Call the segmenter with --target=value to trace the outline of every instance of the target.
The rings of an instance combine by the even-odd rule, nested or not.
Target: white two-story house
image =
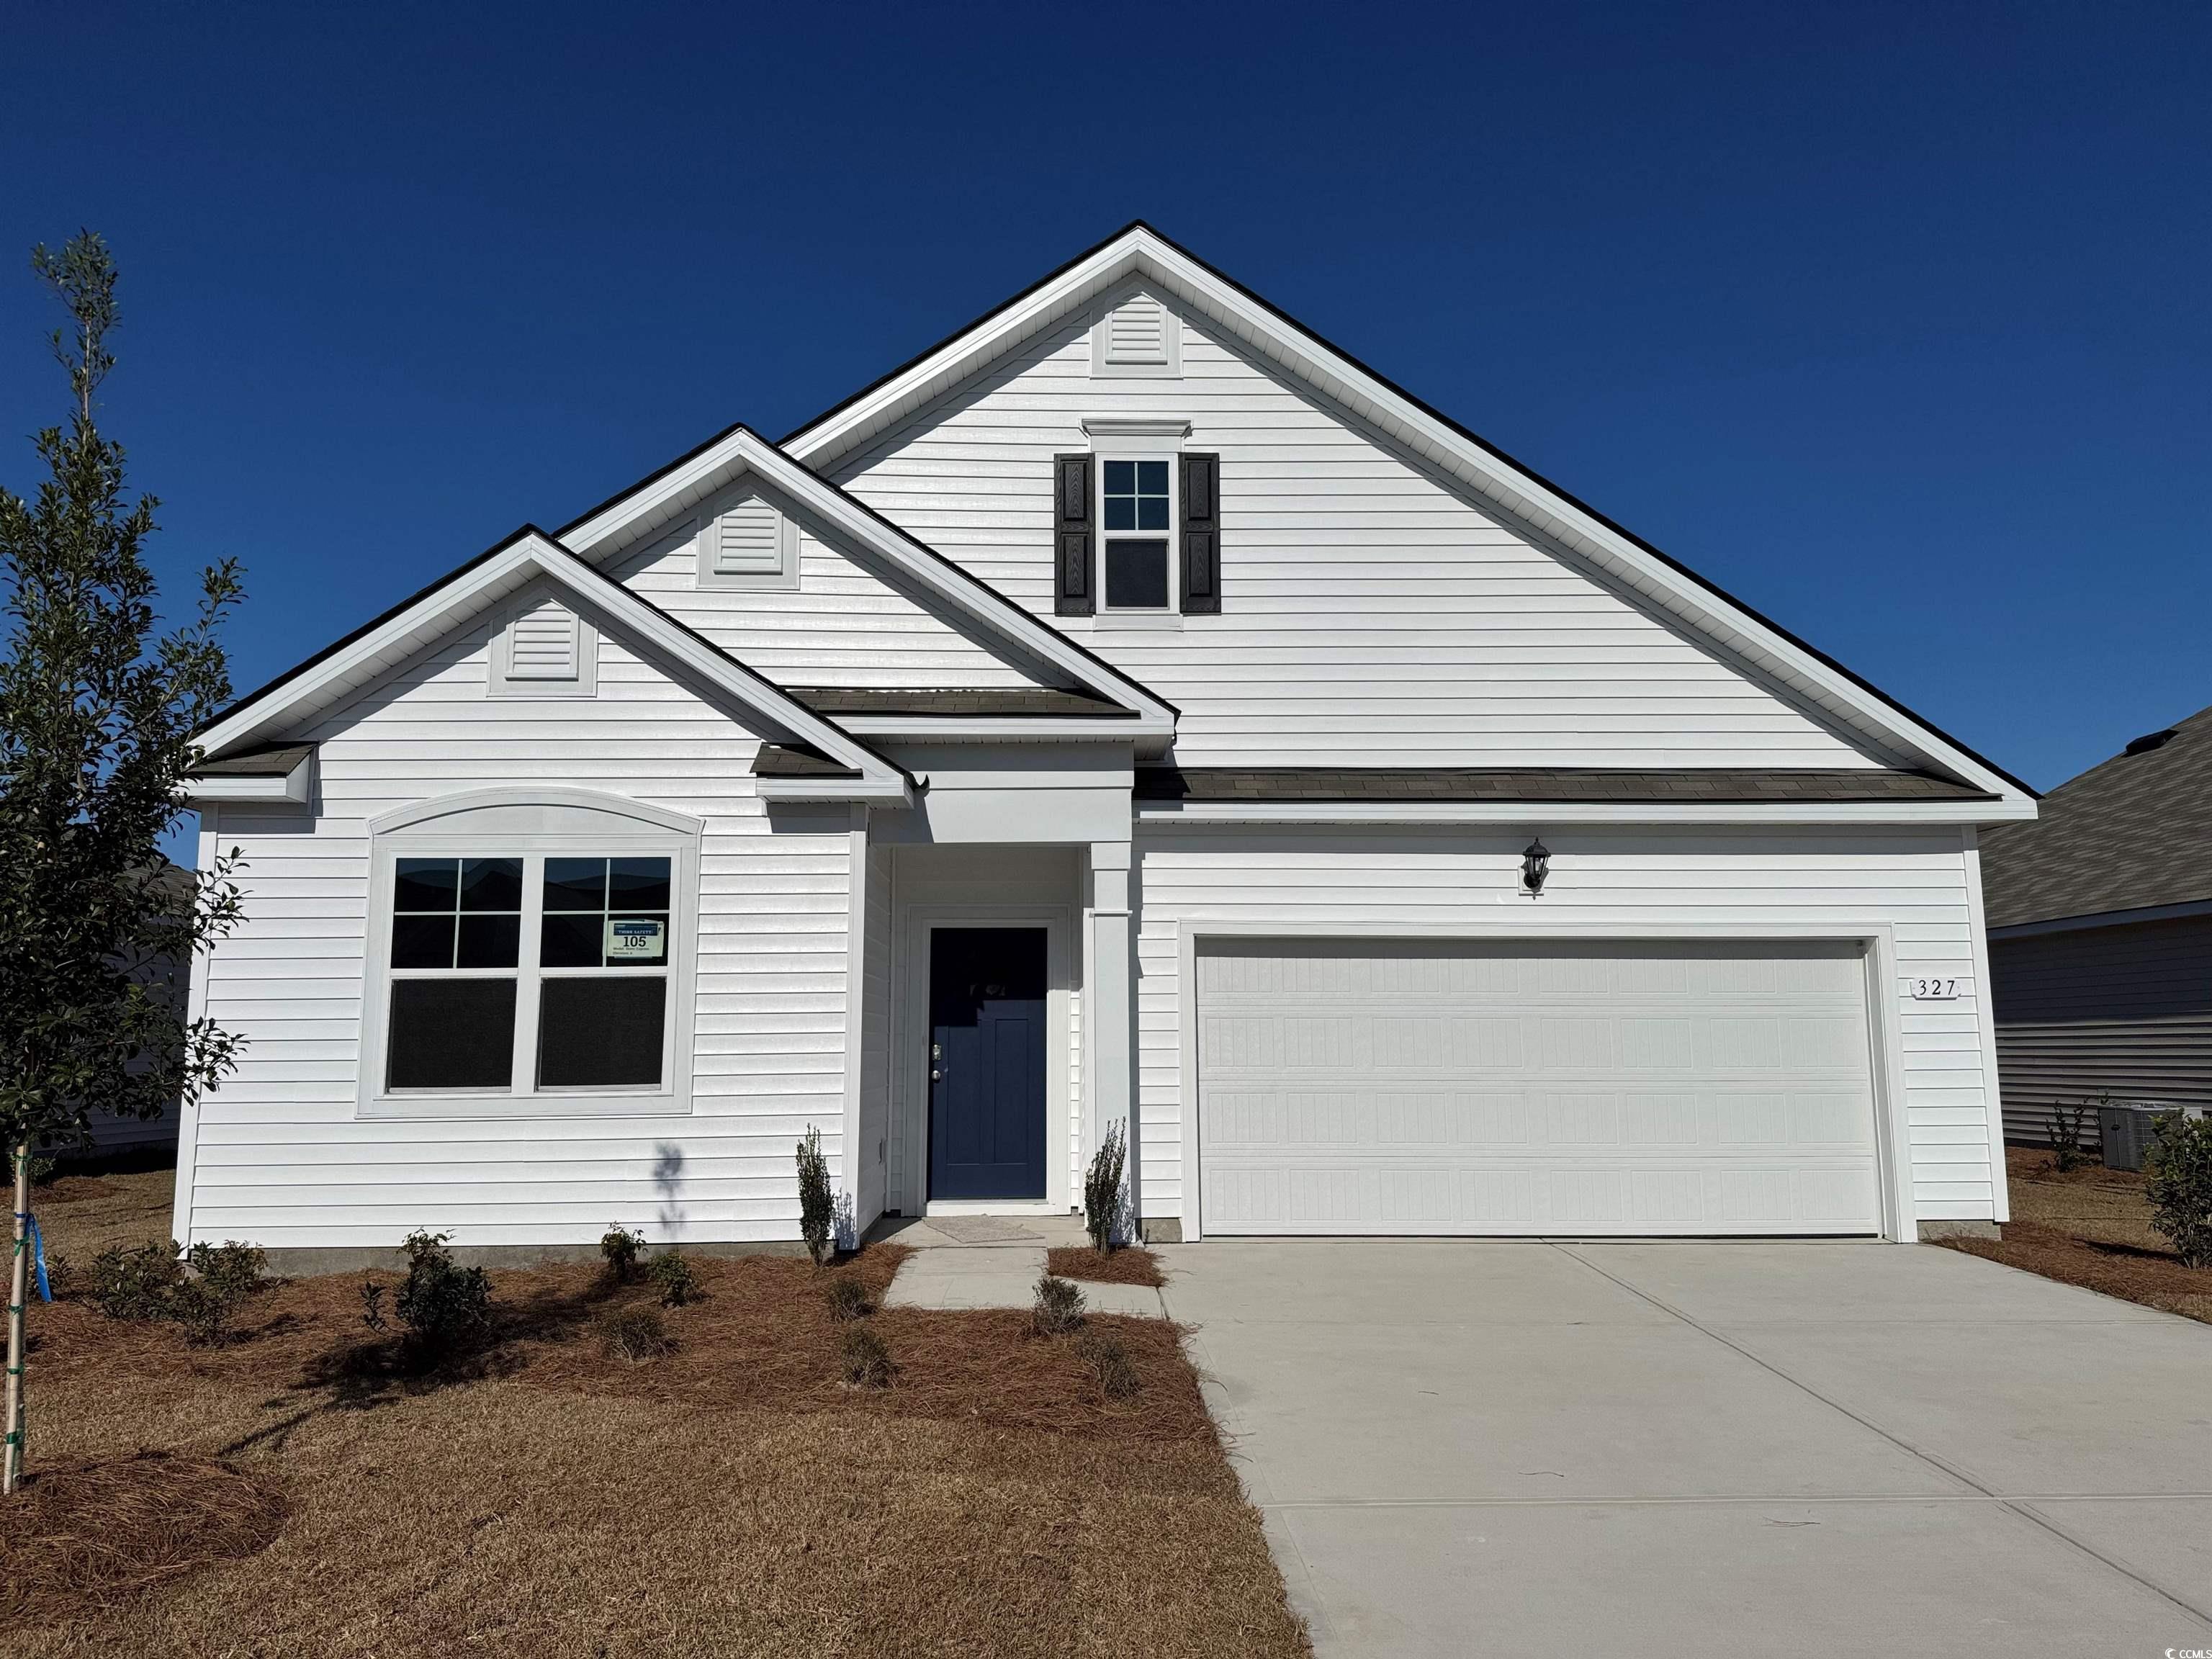
[[[1515,462],[1145,225],[1134,224],[779,442],[733,426],[554,533],[527,527],[234,706],[204,734],[201,848],[242,848],[247,921],[196,973],[195,1008],[247,1040],[239,1070],[182,1122],[176,1237],[252,1239],[304,1266],[434,1228],[468,1247],[578,1247],[617,1221],[687,1245],[795,1239],[794,1141],[816,1127],[860,1228],[898,1213],[1068,1212],[1107,1126],[1128,1127],[1133,1206],[1148,1238],[1283,1234],[1918,1234],[2007,1213],[1976,840],[1978,826],[2034,816],[2033,792],[1805,644]]]

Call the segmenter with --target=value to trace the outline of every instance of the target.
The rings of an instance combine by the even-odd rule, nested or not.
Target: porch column
[[[1132,846],[1125,841],[1090,842],[1087,918],[1090,930],[1090,982],[1086,985],[1085,1029],[1088,1037],[1090,1117],[1085,1139],[1085,1164],[1109,1127],[1118,1120],[1125,1125],[1128,1146],[1127,1182],[1133,1218],[1141,1215],[1135,1082],[1133,1051],[1135,960],[1131,899]]]

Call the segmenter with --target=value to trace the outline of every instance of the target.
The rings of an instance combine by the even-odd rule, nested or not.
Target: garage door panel
[[[1440,943],[1297,941],[1202,951],[1198,957],[1200,1191],[1203,1227],[1214,1232],[1868,1232],[1879,1229],[1872,1085],[1862,963],[1855,949],[1823,945],[1712,946],[1589,942],[1553,949]]]

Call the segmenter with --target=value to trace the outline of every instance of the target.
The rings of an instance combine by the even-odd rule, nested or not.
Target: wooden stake
[[[0,1493],[13,1494],[21,1484],[23,1412],[21,1385],[24,1368],[26,1306],[28,1294],[29,1255],[27,1223],[29,1206],[29,1146],[26,1142],[15,1148],[13,1247],[9,1309],[5,1401],[6,1426],[4,1472],[0,1472]]]

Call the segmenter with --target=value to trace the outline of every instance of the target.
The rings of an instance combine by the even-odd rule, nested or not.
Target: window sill
[[[356,1120],[440,1121],[504,1120],[690,1115],[694,1110],[691,1097],[665,1091],[648,1092],[614,1092],[516,1096],[506,1094],[415,1094],[374,1097],[359,1102]]]
[[[1113,632],[1127,631],[1178,632],[1183,630],[1184,617],[1177,611],[1101,611],[1091,619],[1095,631]]]

